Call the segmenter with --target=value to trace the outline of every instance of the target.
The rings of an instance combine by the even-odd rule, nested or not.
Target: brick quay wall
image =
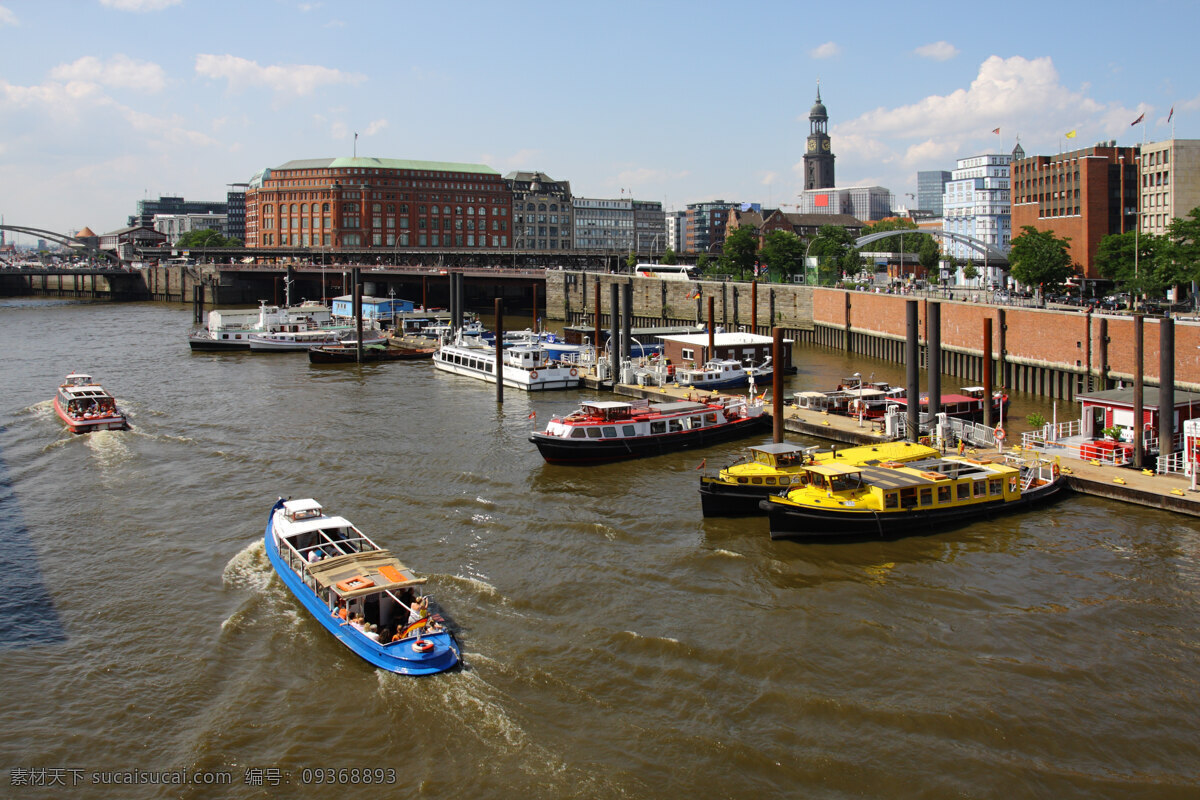
[[[610,327],[610,286],[631,283],[634,327],[707,323],[708,298],[713,298],[714,323],[728,330],[749,330],[756,321],[755,333],[769,334],[773,325],[782,328],[789,339],[903,363],[906,328],[906,301],[918,301],[921,366],[926,367],[927,304],[940,302],[943,372],[965,380],[983,382],[983,319],[992,319],[994,382],[1014,390],[1071,400],[1079,393],[1104,389],[1133,380],[1135,363],[1134,321],[1131,315],[1004,306],[930,298],[789,285],[714,281],[693,282],[567,271],[549,271],[546,284],[546,317],[573,325],[594,325],[596,294],[599,290],[602,327]],[[1175,380],[1177,388],[1200,392],[1200,321],[1174,320]],[[1143,326],[1143,378],[1148,386],[1157,386],[1161,318],[1146,317]]]

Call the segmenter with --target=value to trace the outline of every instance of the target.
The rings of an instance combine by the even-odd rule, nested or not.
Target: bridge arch
[[[0,230],[9,231],[37,237],[49,240],[70,248],[86,251],[93,255],[102,255],[107,258],[116,259],[116,253],[90,248],[86,243],[71,235],[27,226],[4,224],[0,224]]]
[[[865,245],[890,237],[923,233],[967,246],[984,256],[986,260],[990,261],[994,260],[1000,263],[1007,263],[1007,256],[992,245],[974,237],[959,233],[933,229],[906,229],[874,233],[863,236],[855,240],[854,245],[856,249],[860,249]]]

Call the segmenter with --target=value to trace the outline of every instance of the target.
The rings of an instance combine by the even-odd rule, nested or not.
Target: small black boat
[[[366,345],[363,349],[363,362],[431,359],[437,348],[410,348],[382,345]],[[329,345],[310,348],[308,352],[310,362],[316,364],[353,363],[358,362],[356,345]]]

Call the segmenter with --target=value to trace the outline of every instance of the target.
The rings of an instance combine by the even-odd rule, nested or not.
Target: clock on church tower
[[[826,108],[822,102],[818,85],[816,101],[810,112],[810,133],[807,140],[807,151],[804,157],[805,189],[833,188],[835,184],[834,171],[834,161],[835,157],[831,151],[831,141],[827,132],[828,116]]]

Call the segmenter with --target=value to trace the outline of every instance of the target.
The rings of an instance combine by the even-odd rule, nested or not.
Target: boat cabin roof
[[[706,411],[711,410],[707,404],[687,401],[680,401],[668,403],[650,404],[651,411],[662,414],[673,414]]]
[[[89,385],[95,383],[91,375],[83,373],[72,372],[66,376],[64,384],[74,386]]]
[[[772,442],[747,448],[752,451],[765,453],[773,455],[790,454],[804,454],[815,448],[807,448],[803,446],[786,442],[776,443]]]
[[[822,462],[806,468],[808,472],[820,475],[831,476],[839,476],[860,473],[864,469],[860,466],[854,466],[842,463],[834,462]]]
[[[323,508],[319,502],[312,498],[285,501],[283,508],[286,517],[291,521],[301,520],[315,517],[319,517],[323,515]]]
[[[373,550],[334,556],[307,565],[307,571],[324,590],[339,583],[360,577],[368,579],[372,585],[348,590],[336,589],[338,596],[347,599],[372,594],[387,590],[425,583],[426,579],[416,577],[412,572],[387,550]]]

